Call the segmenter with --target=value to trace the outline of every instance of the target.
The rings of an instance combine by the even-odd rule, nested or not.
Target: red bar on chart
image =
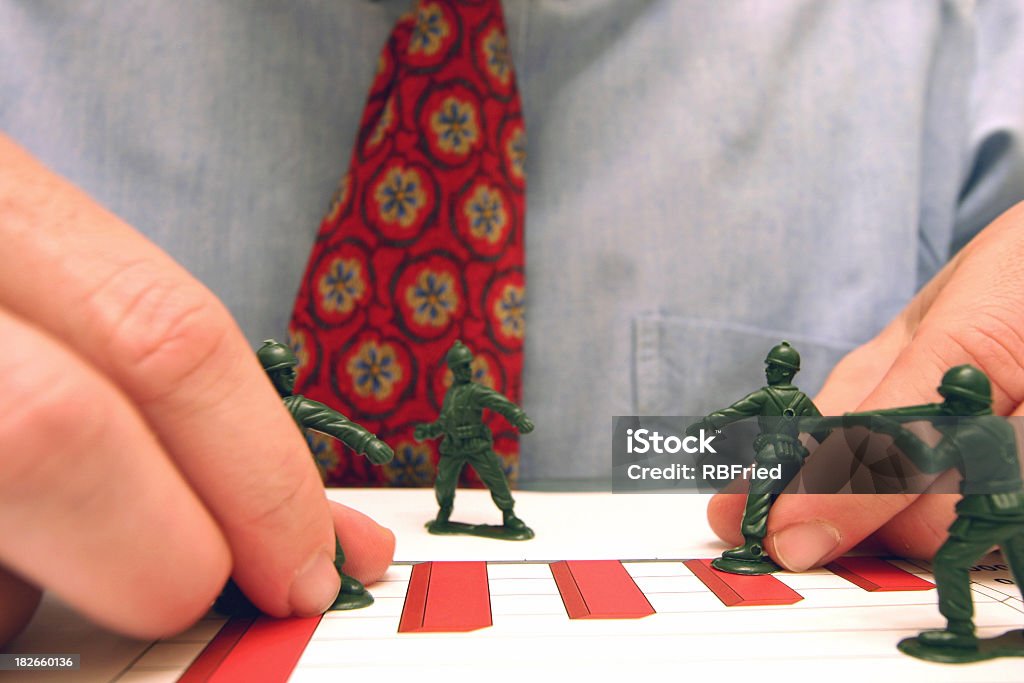
[[[227,621],[179,679],[176,683],[206,683],[255,620],[255,616],[254,617],[232,618]]]
[[[253,683],[283,683],[287,681],[322,617],[279,619],[260,616],[247,630],[208,679],[209,683],[232,683],[238,681],[245,681]]]
[[[825,566],[830,571],[867,591],[874,592],[897,591],[920,591],[934,588],[934,584],[916,575],[899,568],[880,558],[874,557],[842,557]]]
[[[549,566],[570,619],[616,619],[639,618],[651,615],[656,612],[621,563],[616,560],[582,560],[554,562]]]
[[[433,562],[425,562],[414,565],[412,569],[398,629],[398,633],[415,632],[422,630],[426,601]]]
[[[799,594],[770,574],[760,575],[741,575],[722,572],[712,568],[710,559],[693,559],[683,563],[689,569],[727,606],[757,606],[793,604],[803,599]]]
[[[465,632],[485,628],[492,625],[486,562],[425,562],[413,567],[398,631],[402,633],[423,632]]]

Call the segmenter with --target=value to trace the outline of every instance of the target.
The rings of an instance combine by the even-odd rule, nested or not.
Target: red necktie
[[[390,464],[376,468],[329,437],[311,436],[311,446],[329,484],[431,485],[438,457],[436,442],[418,443],[411,437],[415,423],[435,420],[451,376],[444,363],[445,352],[459,338],[476,353],[475,378],[519,403],[524,325],[523,245],[525,136],[519,99],[499,0],[417,0],[414,11],[398,21],[381,54],[349,166],[321,226],[296,302],[289,332],[300,363],[296,392],[334,407],[376,433],[393,447],[397,456]],[[518,469],[518,440],[515,431],[498,416],[490,417],[496,449],[513,481]]]

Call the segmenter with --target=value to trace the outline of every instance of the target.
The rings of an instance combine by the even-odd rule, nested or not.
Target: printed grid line
[[[485,644],[484,651],[502,641],[531,642],[540,639],[570,643],[611,634],[617,639],[670,638],[686,635],[691,647],[696,639],[737,639],[786,637],[855,637],[865,643],[876,641],[891,649],[892,634],[937,621],[934,589],[904,592],[868,592],[823,568],[804,573],[775,575],[780,582],[798,592],[805,599],[793,605],[732,607],[723,605],[680,559],[637,559],[619,561],[656,612],[648,620],[570,620],[550,568],[556,561],[486,562],[493,626],[468,634],[457,634],[461,640],[470,635],[474,642]],[[383,580],[373,586],[376,603],[365,610],[327,613],[316,628],[293,670],[291,680],[315,679],[338,666],[363,667],[379,665],[380,650],[395,646],[396,639],[404,639],[401,646],[414,660],[417,654],[429,658],[430,649],[453,635],[448,633],[398,634],[398,629],[413,568],[418,562],[394,563]],[[179,680],[205,645],[216,636],[217,619],[207,619],[179,638],[153,643],[114,679],[122,683],[134,683]],[[1006,608],[1022,613],[1019,599],[972,580],[980,634],[989,636],[1020,624],[1006,617]],[[932,580],[928,567],[912,561],[892,560],[893,565],[926,580]],[[799,625],[821,610],[830,612],[827,620],[816,619],[813,629]],[[787,615],[791,623],[780,623],[779,611]],[[189,643],[197,650],[189,655]]]

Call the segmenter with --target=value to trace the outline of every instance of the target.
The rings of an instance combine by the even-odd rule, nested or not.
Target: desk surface
[[[368,680],[395,680],[398,675],[419,679],[516,678],[580,674],[597,668],[617,676],[720,675],[745,665],[750,674],[766,680],[802,680],[827,676],[841,680],[1020,681],[1024,660],[1006,660],[963,666],[926,664],[904,656],[894,648],[900,638],[944,624],[935,607],[935,589],[872,593],[829,570],[777,575],[779,585],[800,600],[789,605],[727,606],[681,561],[715,556],[723,549],[707,528],[704,512],[707,498],[699,495],[617,495],[605,493],[517,493],[517,512],[538,534],[531,542],[507,542],[467,537],[438,537],[427,534],[422,526],[436,511],[432,490],[331,490],[329,496],[366,512],[394,530],[398,539],[394,566],[372,590],[378,601],[365,611],[330,613],[313,627],[290,680],[339,680],[357,674]],[[94,627],[54,600],[47,598],[32,624],[7,651],[22,653],[81,653],[80,672],[0,673],[0,680],[174,682],[225,624],[212,615],[181,636],[154,643],[129,640]],[[410,580],[415,563],[465,561],[482,571],[483,602],[491,625],[469,632],[399,633],[399,623],[409,612]],[[550,563],[577,560],[612,560],[651,608],[650,616],[603,619],[571,618],[572,609]],[[1024,605],[1004,570],[973,572],[972,578],[980,635],[995,635],[1024,624]],[[459,491],[453,520],[498,523],[501,518],[485,491]],[[927,566],[898,561],[890,564],[920,579],[931,580]]]

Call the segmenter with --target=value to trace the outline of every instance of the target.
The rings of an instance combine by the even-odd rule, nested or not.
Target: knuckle
[[[0,396],[0,460],[3,464],[0,470],[0,490],[6,496],[33,496],[41,490],[50,490],[55,482],[65,477],[73,454],[90,452],[102,439],[110,424],[109,405],[95,398],[103,390],[86,375],[60,366],[37,363],[15,369],[14,385],[33,387],[30,391],[6,392]]]
[[[999,302],[995,301],[976,307],[969,319],[961,324],[952,326],[947,332],[950,348],[949,352],[937,351],[937,355],[942,362],[941,370],[966,362],[976,366],[988,376],[996,393],[1008,397],[1015,405],[1024,400],[1024,357],[1024,331],[1016,320]]]
[[[131,387],[140,401],[158,400],[200,373],[217,367],[217,358],[234,323],[227,312],[215,297],[197,283],[174,275],[150,275],[143,264],[133,264],[114,277],[94,296],[108,321],[105,344],[119,379]]]
[[[267,492],[249,508],[243,522],[246,526],[263,529],[275,529],[292,518],[291,510],[295,507],[307,492],[301,482],[290,479],[278,482],[274,490]]]
[[[315,534],[313,521],[322,509],[312,501],[323,502],[323,488],[316,477],[303,476],[304,470],[282,467],[277,471],[281,474],[272,481],[253,482],[251,487],[242,485],[243,490],[258,492],[249,496],[244,511],[229,523],[248,529],[258,529],[260,534],[270,538],[292,537],[298,534]]]

